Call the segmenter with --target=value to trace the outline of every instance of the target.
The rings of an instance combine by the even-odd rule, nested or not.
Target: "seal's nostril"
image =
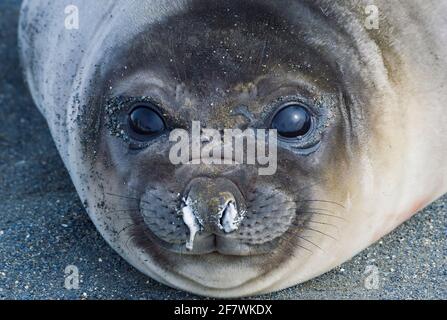
[[[193,211],[193,208],[191,207],[191,203],[189,199],[183,199],[185,206],[182,208],[183,220],[185,224],[189,229],[190,234],[189,235],[189,239],[186,244],[187,251],[188,250],[193,250],[195,236],[199,232],[201,228],[200,223],[197,218]]]
[[[219,228],[220,228],[226,233],[230,233],[236,231],[239,227],[241,220],[242,219],[238,219],[238,211],[234,201],[229,201],[220,212],[219,215],[220,216],[219,223]]]

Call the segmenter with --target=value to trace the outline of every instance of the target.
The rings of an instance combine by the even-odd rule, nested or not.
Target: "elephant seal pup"
[[[379,11],[379,29],[365,29],[365,9],[371,1],[267,0],[193,0],[111,1],[63,0],[55,2],[32,0],[23,3],[19,37],[25,74],[35,102],[47,120],[55,141],[80,196],[97,228],[112,247],[140,271],[165,284],[201,295],[219,297],[236,297],[271,292],[303,282],[332,269],[382,237],[447,191],[447,113],[445,109],[447,74],[446,2],[410,0],[403,2],[374,1]],[[193,120],[210,129],[249,128],[278,130],[277,169],[274,175],[258,175],[257,165],[239,164],[218,165],[185,163],[173,164],[168,155],[175,142],[169,140],[171,130],[181,128],[190,131]],[[77,7],[68,14],[79,14],[79,29],[64,27],[69,4]]]

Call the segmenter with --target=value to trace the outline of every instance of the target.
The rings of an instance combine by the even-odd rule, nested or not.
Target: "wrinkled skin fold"
[[[365,25],[367,1],[280,0],[208,1],[199,0],[105,1],[69,0],[51,1],[24,1],[19,30],[19,39],[25,76],[36,104],[46,119],[60,153],[89,215],[107,242],[126,260],[147,275],[165,284],[201,295],[219,297],[238,297],[275,291],[306,281],[334,268],[381,238],[447,191],[447,116],[445,110],[447,74],[446,1],[374,1],[380,12],[380,28],[368,30]],[[256,166],[241,164],[219,166],[200,164],[173,165],[168,158],[172,144],[167,132],[143,144],[134,142],[128,135],[125,119],[132,104],[148,100],[156,101],[171,130],[178,127],[190,131],[192,121],[200,121],[203,127],[221,130],[229,128],[268,128],[273,115],[284,102],[298,101],[313,110],[316,119],[315,132],[306,144],[279,140],[277,170],[272,176],[260,176]],[[192,248],[186,248],[191,231],[180,212],[187,196],[196,199],[201,231],[195,236]],[[74,4],[79,10],[79,30],[64,29],[65,7]],[[236,223],[223,229],[225,209],[240,211],[228,211]],[[233,112],[243,105],[244,113]]]

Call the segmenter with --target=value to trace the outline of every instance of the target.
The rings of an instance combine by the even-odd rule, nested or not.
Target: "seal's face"
[[[392,102],[372,56],[364,57],[363,47],[353,45],[348,35],[321,20],[321,16],[304,7],[292,16],[269,7],[239,3],[226,6],[206,7],[197,2],[190,10],[150,26],[123,45],[108,51],[95,80],[105,84],[91,95],[91,105],[101,106],[100,118],[94,127],[86,115],[80,136],[87,140],[96,129],[100,132],[94,150],[85,150],[92,168],[90,210],[98,227],[107,239],[119,252],[140,269],[160,281],[198,293],[222,296],[243,295],[267,291],[304,280],[327,270],[387,231],[378,232],[373,220],[363,220],[366,225],[356,223],[371,212],[364,209],[371,185],[369,164],[375,161],[375,153],[401,139],[396,136],[384,143],[387,132],[381,127],[386,121],[385,107]],[[259,176],[257,166],[242,164],[228,165],[196,164],[189,163],[174,165],[168,157],[173,144],[169,139],[170,131],[177,128],[191,130],[192,121],[200,121],[202,128],[225,129],[239,128],[278,129],[277,171],[274,175]],[[382,157],[378,171],[389,166],[388,160]],[[283,275],[292,268],[294,274],[286,280]],[[387,183],[386,172],[378,183]],[[315,24],[319,25],[317,35],[312,31]],[[380,128],[381,134],[370,136]]]

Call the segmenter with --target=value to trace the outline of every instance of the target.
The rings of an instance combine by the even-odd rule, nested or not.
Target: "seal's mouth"
[[[242,243],[235,239],[226,238],[218,235],[206,233],[197,233],[192,244],[189,240],[186,244],[173,244],[162,240],[155,235],[148,229],[148,235],[151,241],[163,249],[173,253],[192,256],[197,256],[211,254],[219,254],[225,256],[241,256],[239,257],[248,256],[257,256],[269,254],[277,247],[279,240],[274,240],[261,245],[251,245]]]

